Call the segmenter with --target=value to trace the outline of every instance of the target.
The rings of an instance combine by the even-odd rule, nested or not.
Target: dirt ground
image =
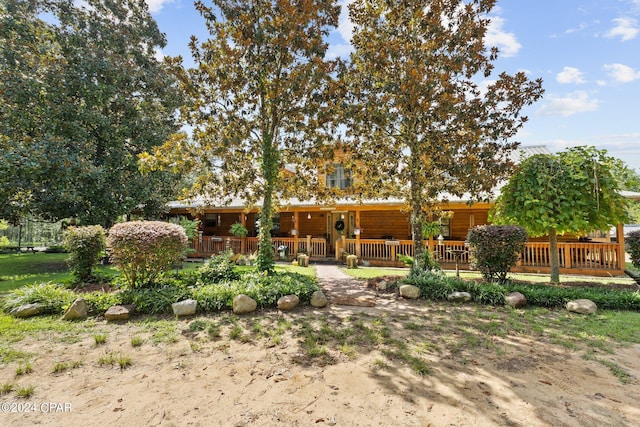
[[[330,347],[328,364],[305,360],[299,337],[288,333],[276,344],[263,340],[244,342],[223,337],[212,341],[188,328],[195,319],[176,320],[176,339],[154,344],[152,334],[140,320],[115,325],[100,319],[74,343],[53,335],[26,338],[13,348],[39,354],[32,359],[33,373],[15,378],[16,362],[0,366],[1,382],[14,381],[18,387],[35,386],[33,396],[22,400],[13,393],[0,396],[2,426],[84,426],[106,425],[177,426],[519,426],[640,426],[640,345],[618,348],[609,358],[634,378],[629,384],[623,384],[600,362],[583,359],[579,353],[545,340],[531,341],[523,335],[497,338],[493,350],[481,346],[455,355],[445,352],[427,353],[431,372],[421,376],[403,360],[386,357],[375,347],[350,358]],[[449,307],[381,297],[376,307],[330,306],[320,310],[302,306],[286,314],[275,310],[254,314],[272,320],[272,324],[283,318],[293,324],[311,316],[346,321],[352,316],[384,317],[396,338],[407,339],[413,332],[406,328],[407,319],[427,319],[449,311]],[[124,369],[98,362],[108,354],[128,355],[132,365]],[[52,373],[56,364],[82,362],[59,373]],[[108,335],[106,344],[95,345],[95,333]],[[141,346],[133,348],[130,339],[136,335],[145,338]],[[404,317],[396,320],[393,313],[403,313]]]

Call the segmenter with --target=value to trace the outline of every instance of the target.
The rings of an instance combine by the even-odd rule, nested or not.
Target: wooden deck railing
[[[560,268],[566,271],[603,272],[620,272],[619,253],[619,244],[612,243],[564,242],[558,244],[560,260]],[[341,259],[344,253],[357,254],[360,260],[394,263],[398,262],[398,255],[413,256],[413,242],[409,240],[358,239],[344,239],[335,242],[336,259]],[[236,253],[244,252],[246,254],[257,252],[258,239],[253,237],[244,239],[233,237],[217,237],[204,236],[201,240],[191,244],[197,256],[208,256],[220,253],[229,247]],[[278,238],[271,238],[275,256],[280,246],[287,246],[290,258],[301,252],[308,253],[311,257],[324,258],[329,254],[326,240],[322,238]],[[516,269],[524,271],[542,271],[550,267],[549,242],[529,242],[522,253]],[[444,241],[442,245],[434,244],[431,249],[437,261],[444,265],[454,265],[457,257],[460,265],[466,267],[469,263],[469,254],[466,250],[465,241]],[[429,243],[425,240],[425,246]]]

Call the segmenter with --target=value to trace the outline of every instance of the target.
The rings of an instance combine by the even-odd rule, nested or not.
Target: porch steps
[[[325,293],[329,302],[336,305],[371,307],[376,306],[376,298],[375,293],[366,287],[366,282],[355,279],[345,274],[334,264],[317,264],[316,267],[317,276],[319,285]]]

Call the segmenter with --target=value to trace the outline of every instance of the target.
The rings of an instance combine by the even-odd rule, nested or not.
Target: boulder
[[[32,303],[30,304],[25,304],[15,308],[10,311],[9,314],[16,317],[24,318],[34,316],[40,313],[41,309],[42,309],[42,305],[38,303]]]
[[[457,291],[452,293],[447,296],[447,299],[452,302],[466,302],[471,301],[472,297],[470,293],[466,292],[461,292]]]
[[[299,303],[299,297],[295,295],[287,295],[278,299],[277,304],[278,309],[285,311],[290,310],[291,310],[296,307]]]
[[[411,299],[417,299],[420,295],[420,289],[417,287],[413,285],[402,285],[399,289],[400,296],[404,298]]]
[[[311,297],[311,301],[310,302],[313,307],[321,308],[326,306],[328,302],[327,298],[323,292],[319,290],[314,292]]]
[[[62,320],[70,320],[83,319],[87,318],[88,314],[88,307],[85,300],[82,298],[77,298],[72,304],[64,314],[62,317]]]
[[[181,301],[172,304],[172,309],[175,316],[190,316],[196,314],[197,305],[197,301],[193,299],[189,299]]]
[[[519,292],[511,292],[505,296],[505,304],[512,307],[517,308],[525,306],[527,303],[526,297],[522,294]]]
[[[388,285],[387,281],[386,280],[382,280],[376,284],[377,291],[378,290],[379,290],[383,291],[387,289]]]
[[[234,298],[233,303],[233,312],[237,314],[244,314],[256,311],[257,306],[257,302],[248,296],[243,294],[240,294]]]
[[[128,320],[135,310],[135,307],[132,305],[117,305],[109,308],[105,313],[105,317],[107,321],[115,321]]]
[[[592,301],[588,299],[579,299],[577,300],[569,301],[566,306],[566,309],[571,312],[582,314],[594,314],[597,310],[597,305]]]

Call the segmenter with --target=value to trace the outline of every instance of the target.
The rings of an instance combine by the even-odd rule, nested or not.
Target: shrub
[[[109,231],[107,242],[112,262],[121,269],[126,283],[133,287],[142,287],[149,286],[162,272],[166,271],[181,260],[186,249],[188,240],[183,228],[179,225],[156,221],[134,221],[114,225]]]
[[[233,254],[231,251],[226,251],[219,255],[212,256],[204,265],[197,270],[196,277],[199,284],[206,284],[217,283],[223,281],[230,281],[239,279],[239,275],[235,270],[235,264],[232,260]]]
[[[69,257],[67,261],[77,281],[82,282],[90,281],[93,270],[97,264],[106,246],[105,235],[104,229],[98,225],[93,226],[69,227],[65,233],[64,242],[64,247],[69,253]]]
[[[89,314],[95,315],[102,314],[108,310],[111,306],[122,304],[122,295],[118,292],[108,292],[94,291],[96,292],[85,293],[81,295],[87,304]]]
[[[38,303],[42,306],[40,312],[42,314],[60,314],[73,303],[77,296],[73,291],[57,284],[43,282],[25,286],[14,290],[8,293],[3,300],[2,307],[5,312],[9,312],[13,309],[26,304]]]
[[[131,288],[123,290],[120,294],[121,304],[134,304],[137,312],[145,314],[168,314],[172,312],[171,304],[193,297],[192,296],[191,290],[183,284],[173,281],[165,281],[164,283],[156,284],[155,286],[139,288]]]
[[[627,251],[630,255],[632,264],[638,269],[640,269],[640,230],[630,232],[625,239],[626,243]]]
[[[504,283],[508,272],[517,262],[519,254],[524,250],[525,244],[528,238],[526,231],[523,227],[507,225],[482,225],[469,230],[467,237],[467,241],[470,246],[472,256],[471,261],[472,268],[478,269],[486,281]]]

